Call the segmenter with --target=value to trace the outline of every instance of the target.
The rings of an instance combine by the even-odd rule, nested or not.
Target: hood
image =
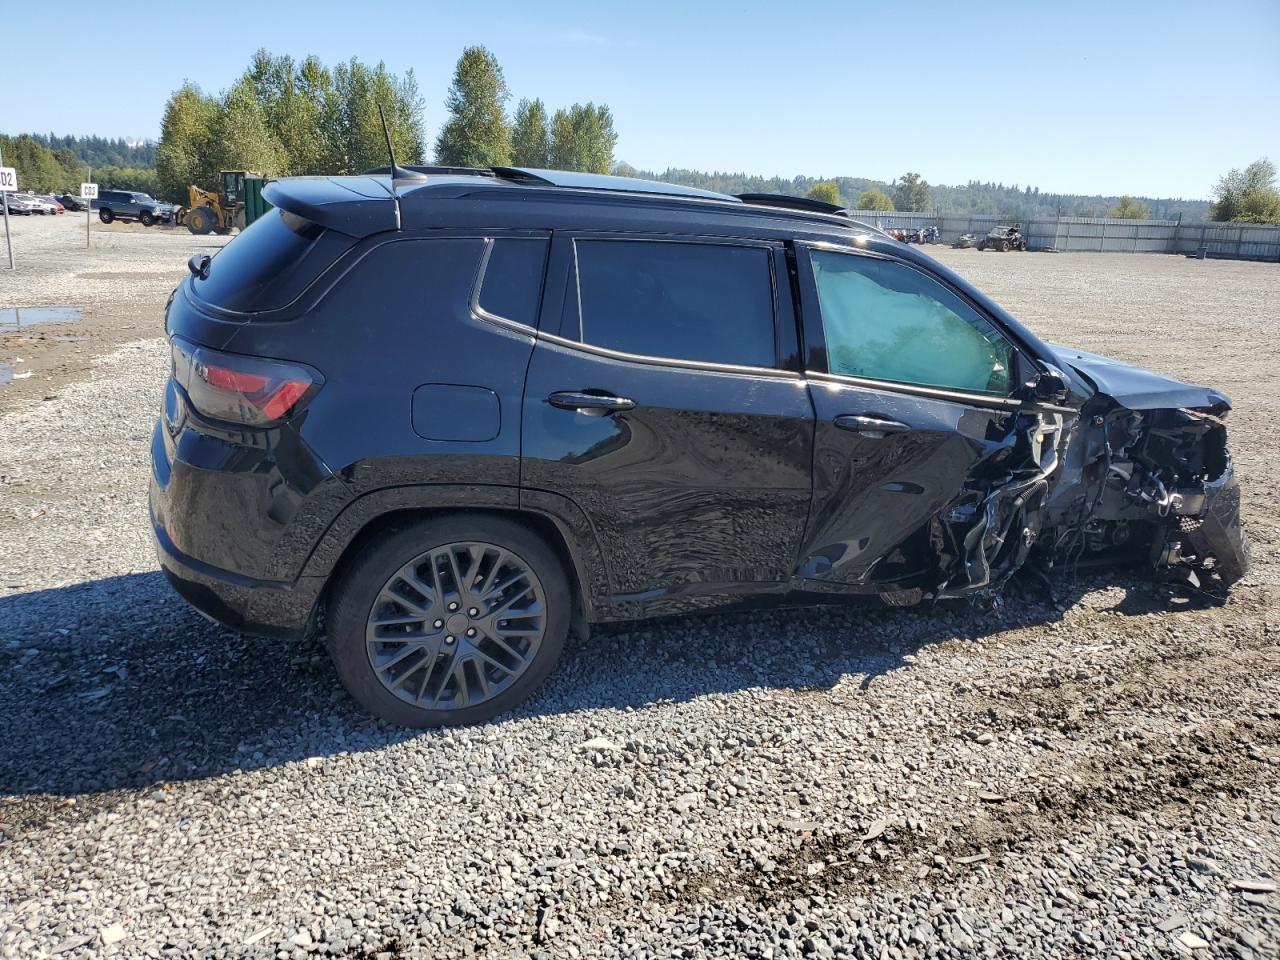
[[[1217,406],[1232,406],[1229,397],[1217,390],[1185,383],[1146,369],[1123,363],[1114,359],[1074,348],[1051,344],[1050,348],[1060,363],[1072,369],[1092,383],[1098,392],[1110,396],[1123,406],[1133,410],[1144,410],[1168,408],[1209,408]]]

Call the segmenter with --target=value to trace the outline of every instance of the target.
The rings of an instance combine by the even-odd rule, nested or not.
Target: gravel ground
[[[164,343],[154,337],[92,350],[84,375],[50,378],[50,394],[0,406],[0,793],[0,957],[821,957],[1272,957],[1280,955],[1280,686],[1279,507],[1269,490],[1280,456],[1276,422],[1280,270],[1273,266],[1136,255],[1010,255],[943,250],[938,253],[1047,336],[1225,387],[1238,402],[1231,419],[1257,568],[1220,609],[1177,603],[1137,575],[1060,583],[1062,610],[1015,598],[995,610],[964,605],[870,612],[839,609],[683,619],[596,630],[530,704],[499,722],[462,731],[403,733],[360,717],[316,646],[242,638],[207,624],[172,596],[156,571],[145,518],[147,443],[165,369]],[[191,240],[180,250],[120,247],[128,263],[179,259],[131,302],[157,316]],[[0,305],[54,301],[63,274],[50,267],[25,289],[0,273]],[[85,272],[114,272],[97,252]]]

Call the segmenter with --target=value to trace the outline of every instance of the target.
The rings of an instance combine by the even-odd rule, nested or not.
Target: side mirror
[[[1055,371],[1043,371],[1036,374],[1024,387],[1024,394],[1026,398],[1037,402],[1052,403],[1062,403],[1067,397],[1068,391],[1066,382],[1062,375]]]

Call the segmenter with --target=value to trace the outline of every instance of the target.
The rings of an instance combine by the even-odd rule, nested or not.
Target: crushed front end
[[[1191,587],[1217,593],[1244,577],[1250,566],[1249,542],[1240,520],[1240,495],[1227,442],[1226,416],[1231,407],[1226,398],[1206,391],[1205,403],[1196,407],[1158,407],[1144,399],[1141,409],[1133,409],[1107,394],[1097,393],[1082,409],[1045,522],[1050,531],[1050,553],[1054,563],[1073,565],[1103,561],[1137,560]]]

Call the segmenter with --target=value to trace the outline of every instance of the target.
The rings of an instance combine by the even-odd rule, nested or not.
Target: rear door
[[[794,312],[781,245],[721,239],[559,234],[555,237],[540,331],[527,376],[522,435],[522,488],[566,495],[586,513],[604,552],[614,599],[650,601],[665,596],[724,592],[739,585],[783,582],[792,574],[811,494],[812,405],[798,369]]]
[[[798,247],[807,368],[815,409],[814,497],[800,563],[800,576],[823,584],[894,594],[958,595],[987,587],[1034,542],[1045,474],[1052,470],[1061,418],[1043,417],[1014,397],[1020,383],[1030,375],[1027,359],[997,324],[937,277],[917,265],[855,249],[814,244]]]

